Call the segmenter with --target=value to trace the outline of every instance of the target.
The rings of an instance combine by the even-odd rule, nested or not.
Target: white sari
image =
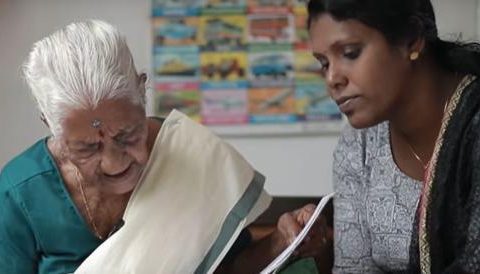
[[[123,217],[124,226],[97,248],[82,264],[75,273],[79,274],[86,273],[144,274],[157,273],[169,274],[212,273],[217,267],[243,228],[259,216],[268,206],[271,200],[263,189],[264,177],[253,169],[250,165],[235,149],[202,126],[194,122],[180,112],[173,110],[165,120],[157,137],[148,162],[139,183],[131,197]]]

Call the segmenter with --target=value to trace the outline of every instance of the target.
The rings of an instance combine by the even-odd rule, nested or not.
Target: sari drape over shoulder
[[[212,273],[221,261],[241,231],[267,208],[271,199],[263,189],[264,177],[253,169],[249,163],[231,146],[216,136],[203,126],[196,123],[178,111],[172,111],[163,123],[140,181],[130,199],[123,217],[124,223],[123,227],[108,239],[87,258],[75,273],[114,273],[118,274],[135,273],[143,274],[156,273],[172,274],[201,273]]]
[[[437,141],[427,174],[416,223],[418,228],[412,237],[410,273],[480,273],[480,82],[475,76],[466,76],[461,82],[450,100]]]

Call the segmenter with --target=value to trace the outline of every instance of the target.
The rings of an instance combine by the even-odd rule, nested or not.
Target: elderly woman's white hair
[[[145,107],[145,80],[137,74],[132,57],[124,37],[110,24],[95,19],[84,22],[73,23],[45,38],[35,43],[24,66],[24,75],[42,113],[52,132],[56,136],[61,134],[61,124],[64,114],[70,109],[93,109],[103,100],[124,98],[129,100],[134,104]]]

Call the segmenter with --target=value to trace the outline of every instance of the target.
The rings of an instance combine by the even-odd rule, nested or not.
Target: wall
[[[33,43],[54,30],[72,21],[88,18],[101,18],[114,24],[126,35],[138,69],[148,71],[150,67],[150,28],[149,13],[150,5],[148,0],[104,0],[100,1],[88,0],[79,1],[69,0],[0,0],[0,168],[4,165],[8,160],[40,137],[48,133],[41,123],[34,105],[20,76],[20,67]],[[317,196],[331,191],[331,155],[338,136],[298,136],[292,137],[245,138],[226,138],[236,147],[262,172],[268,177],[267,188],[273,195],[288,196]],[[464,38],[477,38],[477,0],[434,0],[440,33],[462,32]]]

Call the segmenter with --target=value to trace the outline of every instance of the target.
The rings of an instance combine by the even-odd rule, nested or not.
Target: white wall
[[[149,14],[150,4],[149,0],[103,0],[99,1],[89,0],[0,0],[0,168],[4,165],[8,160],[47,132],[40,122],[32,101],[20,77],[20,67],[33,43],[58,28],[72,21],[88,18],[101,18],[114,24],[126,35],[138,69],[149,71],[150,65],[150,27]],[[302,137],[250,138],[227,138],[230,142],[240,150],[268,178],[267,189],[274,195],[290,196],[294,195],[309,196],[321,195],[331,190],[331,155],[336,142],[337,136],[306,136]],[[439,28],[442,33],[463,32],[463,38],[477,38],[477,0],[434,0]]]

